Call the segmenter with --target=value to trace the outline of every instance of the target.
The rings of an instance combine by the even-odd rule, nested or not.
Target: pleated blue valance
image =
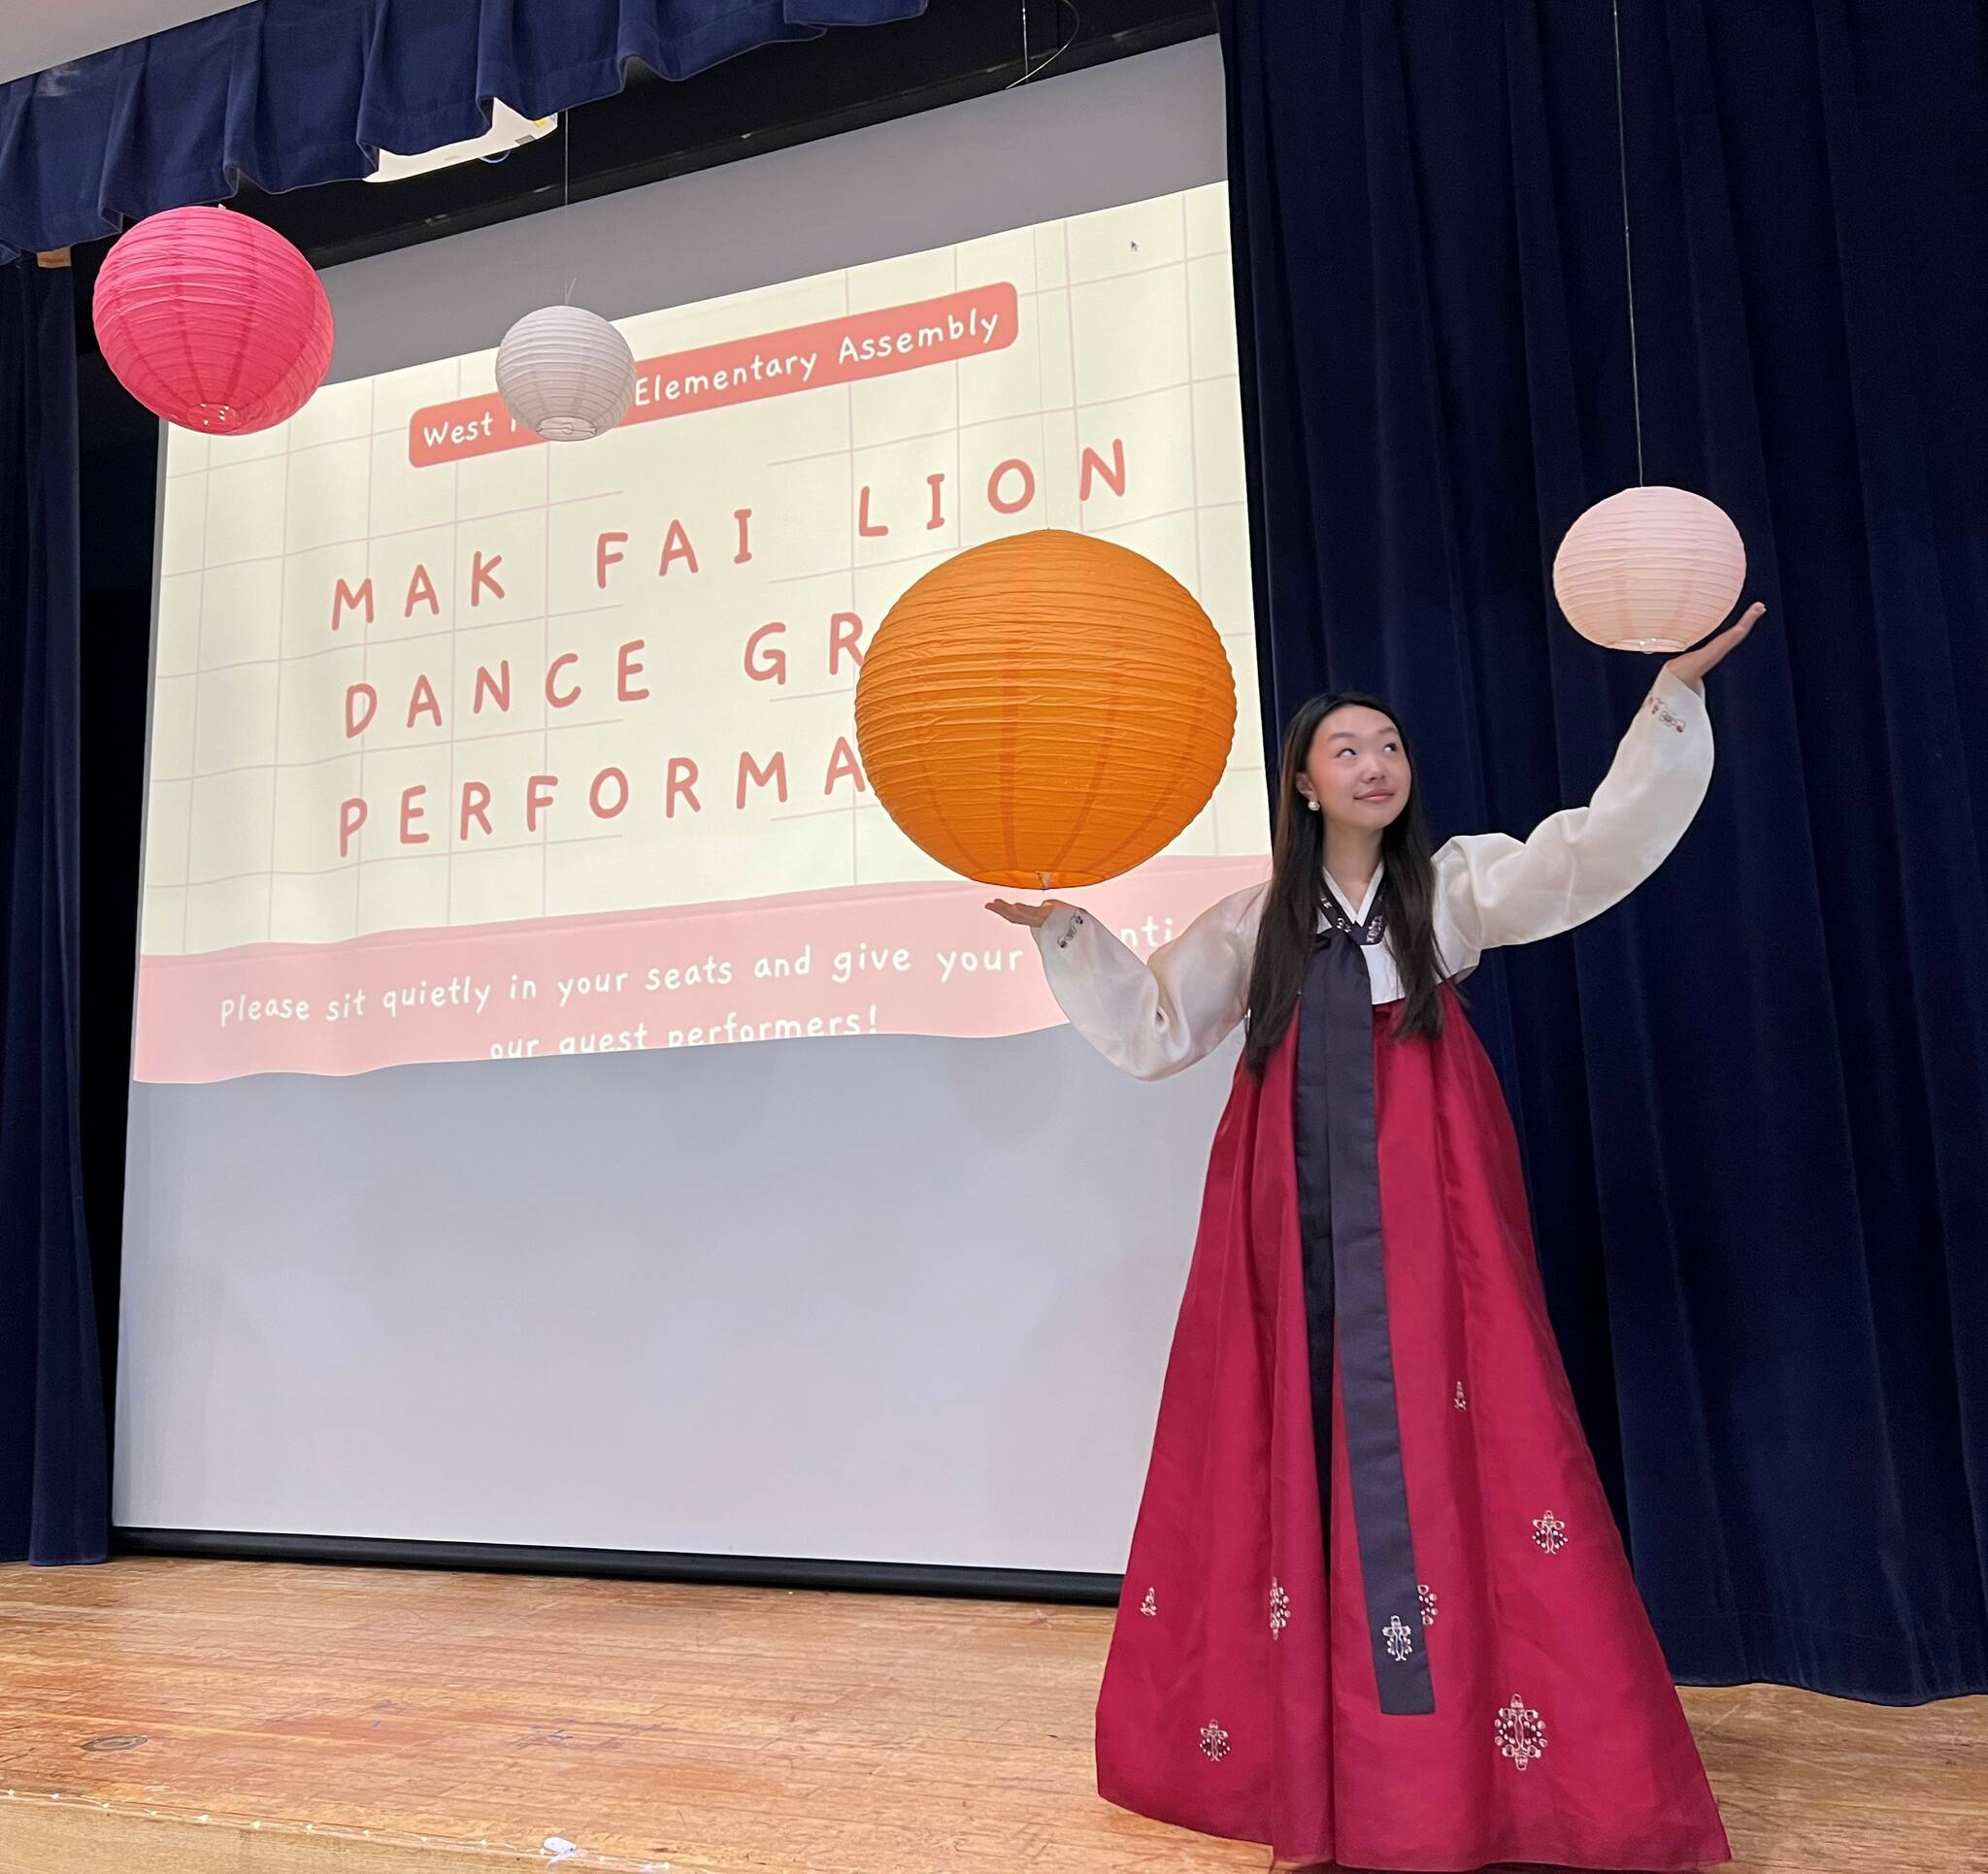
[[[0,85],[0,260],[21,250],[50,250],[118,231],[128,221],[166,208],[222,200],[247,181],[272,192],[370,174],[379,148],[413,153],[483,133],[493,97],[537,117],[618,92],[632,60],[678,80],[765,44],[812,37],[831,26],[879,23],[919,15],[925,0],[258,0],[248,5]]]

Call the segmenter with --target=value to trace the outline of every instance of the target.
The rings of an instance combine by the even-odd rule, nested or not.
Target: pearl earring
[[[1309,810],[1315,812],[1320,810],[1318,802],[1314,799],[1308,800]]]

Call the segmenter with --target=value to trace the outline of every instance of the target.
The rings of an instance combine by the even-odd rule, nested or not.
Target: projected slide
[[[852,698],[866,644],[890,605],[919,575],[961,547],[1044,525],[1102,534],[1150,556],[1197,593],[1222,632],[1240,692],[1237,749],[1212,805],[1165,855],[1085,899],[1143,951],[1267,866],[1224,190],[1216,186],[620,322],[640,364],[636,407],[610,437],[548,446],[510,424],[485,351],[327,387],[282,429],[229,442],[171,431],[166,456],[136,1056],[140,1080],[204,1082],[267,1071],[347,1074],[399,1065],[888,1033],[968,1036],[1021,1033],[1059,1020],[1026,938],[983,912],[987,890],[943,872],[895,830],[869,788],[855,750]]]

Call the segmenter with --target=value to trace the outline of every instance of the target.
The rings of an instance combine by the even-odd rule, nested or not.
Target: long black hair
[[[1382,881],[1376,901],[1405,992],[1395,1031],[1402,1037],[1434,1037],[1441,1032],[1443,969],[1435,939],[1433,914],[1434,877],[1430,841],[1408,740],[1392,709],[1372,695],[1342,692],[1316,697],[1300,707],[1284,738],[1276,811],[1272,877],[1257,938],[1248,995],[1245,1063],[1258,1078],[1290,1027],[1316,940],[1321,894],[1325,891],[1325,815],[1311,810],[1298,787],[1319,728],[1333,711],[1352,706],[1374,709],[1396,724],[1398,739],[1410,770],[1409,791],[1402,809],[1381,836]]]

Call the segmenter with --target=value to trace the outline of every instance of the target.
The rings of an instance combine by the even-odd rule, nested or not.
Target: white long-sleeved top
[[[1656,870],[1687,829],[1707,790],[1714,755],[1704,696],[1665,670],[1625,735],[1609,770],[1587,805],[1551,814],[1524,841],[1503,834],[1459,836],[1434,854],[1436,940],[1442,968],[1453,980],[1465,977],[1489,948],[1537,940],[1567,931],[1614,905]],[[1256,935],[1268,886],[1258,886],[1220,901],[1145,961],[1081,908],[1064,907],[1035,932],[1051,990],[1073,1026],[1113,1065],[1141,1079],[1158,1079],[1182,1069],[1210,1053],[1244,1018]],[[1363,947],[1375,1003],[1397,1000],[1404,991],[1396,962],[1384,939]],[[1362,904],[1351,905],[1329,875],[1325,881],[1355,923],[1365,921],[1381,882],[1377,869]]]

